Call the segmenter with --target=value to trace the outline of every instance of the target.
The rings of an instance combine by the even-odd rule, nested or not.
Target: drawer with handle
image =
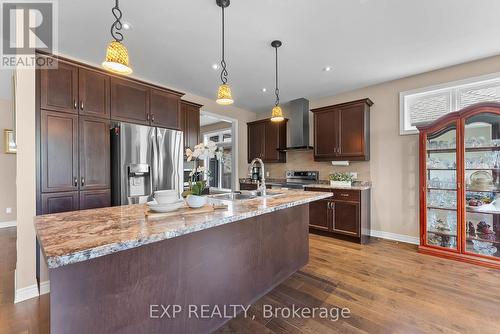
[[[339,200],[352,201],[359,202],[360,200],[360,191],[358,190],[348,190],[332,189],[333,197],[334,200]]]

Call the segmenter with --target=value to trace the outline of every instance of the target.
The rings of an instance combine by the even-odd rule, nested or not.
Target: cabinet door
[[[339,233],[354,236],[360,236],[360,207],[359,203],[354,202],[332,201],[333,217],[333,224],[332,231]]]
[[[339,121],[339,111],[334,109],[326,111],[320,112],[314,114],[314,155],[316,159],[336,157],[338,151]]]
[[[110,134],[109,130],[110,126],[109,121],[96,118],[80,117],[79,123],[80,127],[79,132],[79,150],[80,190],[101,189],[110,188]]]
[[[40,70],[41,99],[40,104],[42,109],[47,109],[64,112],[77,113],[78,89],[78,68],[62,61],[58,61],[58,69],[44,69]]]
[[[352,157],[361,157],[365,155],[365,137],[364,114],[364,104],[345,108],[340,111],[340,141],[339,145],[340,151],[340,155],[347,158]]]
[[[79,113],[83,115],[107,118],[110,118],[110,97],[109,76],[99,72],[92,70],[81,68],[79,70],[79,96],[80,100],[79,105]]]
[[[78,190],[78,115],[42,110],[41,115],[41,181],[42,192],[56,192]]]
[[[259,158],[264,159],[264,147],[266,127],[264,122],[257,123],[248,124],[248,162],[251,162],[255,158]]]
[[[187,105],[185,116],[185,123],[186,121],[185,130],[185,146],[189,147],[192,149],[199,143],[200,121],[200,112],[198,107]]]
[[[99,208],[107,207],[111,206],[111,193],[109,189],[104,190],[80,191],[80,210],[92,209]]]
[[[266,162],[279,162],[281,157],[281,153],[277,150],[282,147],[280,147],[281,126],[281,122],[273,122],[269,121],[264,123],[265,124],[264,145],[264,156],[263,160]]]
[[[131,81],[115,78],[111,78],[111,118],[114,120],[118,120],[146,125],[150,125],[149,114],[150,92],[149,87]]]
[[[159,90],[152,89],[151,94],[151,107],[150,105],[151,121],[152,125],[172,129],[181,130],[180,117],[180,97],[171,93]]]
[[[329,203],[332,203],[328,200],[318,200],[309,204],[309,224],[311,228],[327,231],[331,229],[331,213],[329,209]]]
[[[52,193],[45,193],[41,195],[42,214],[52,214],[70,211],[78,210],[79,206],[78,199],[79,195],[77,191],[72,192]]]

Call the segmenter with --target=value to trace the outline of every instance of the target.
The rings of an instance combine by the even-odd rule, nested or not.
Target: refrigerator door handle
[[[157,136],[157,129],[153,128],[151,132],[151,136],[150,138],[152,145],[151,144],[152,150],[152,154],[151,173],[152,177],[151,178],[151,187],[152,191],[151,196],[153,196],[155,191],[158,190],[158,158],[159,152]]]

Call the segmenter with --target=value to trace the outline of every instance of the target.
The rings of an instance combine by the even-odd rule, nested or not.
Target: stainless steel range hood
[[[309,142],[309,100],[300,97],[299,99],[293,100],[283,106],[285,116],[289,119],[287,125],[289,130],[287,146],[285,151],[300,150],[309,150],[313,149]]]

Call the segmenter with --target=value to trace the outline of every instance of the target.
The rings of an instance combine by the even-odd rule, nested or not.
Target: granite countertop
[[[320,182],[320,183],[313,184],[309,184],[303,187],[312,188],[332,189],[353,190],[367,190],[371,188],[371,182],[359,181],[357,181],[353,182],[351,187],[347,187],[333,186],[330,185],[329,181]]]
[[[212,212],[189,215],[182,215],[178,214],[169,216],[153,215],[146,217],[145,212],[148,208],[144,205],[133,205],[69,212],[34,217],[35,230],[49,268],[55,268],[79,262],[125,250],[203,230],[225,224],[239,221],[252,217],[330,197],[330,193],[281,190],[283,194],[278,196],[231,202],[225,202],[229,207],[224,210],[216,210]]]

